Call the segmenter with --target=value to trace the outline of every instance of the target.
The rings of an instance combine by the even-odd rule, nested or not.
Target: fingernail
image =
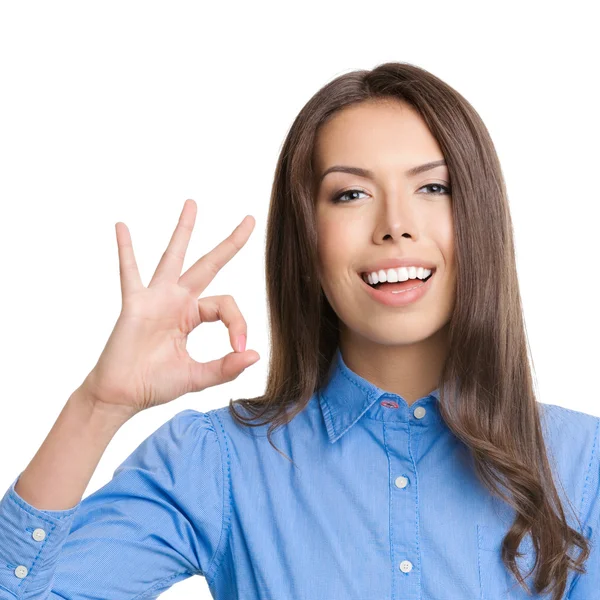
[[[246,335],[242,334],[243,335],[238,336],[237,341],[238,351],[242,353],[245,349],[246,345]]]

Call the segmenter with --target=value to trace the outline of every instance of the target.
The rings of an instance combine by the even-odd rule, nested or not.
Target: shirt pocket
[[[480,589],[480,600],[550,600],[552,595],[548,593],[543,595],[529,594],[525,591],[511,571],[503,563],[501,557],[501,543],[507,531],[488,525],[477,525],[478,547],[478,562]],[[524,557],[517,557],[516,561],[522,576],[526,578],[525,582],[533,592],[533,573],[527,577],[525,577],[535,563],[535,553],[531,537],[529,533],[522,541],[518,551],[526,553]]]

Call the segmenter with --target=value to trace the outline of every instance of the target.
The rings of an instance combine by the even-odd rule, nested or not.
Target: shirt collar
[[[389,392],[378,387],[349,368],[344,361],[338,345],[331,364],[326,383],[318,392],[318,399],[331,444],[337,442],[366,412],[370,418],[385,421],[408,421],[417,407],[422,406],[433,413],[435,419],[440,421],[439,410],[439,388],[409,405],[400,395]]]

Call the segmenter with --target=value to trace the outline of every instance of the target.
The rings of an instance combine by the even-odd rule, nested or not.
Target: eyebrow
[[[342,165],[334,165],[326,170],[321,177],[320,181],[322,181],[326,175],[332,172],[340,172],[347,173],[374,180],[375,176],[374,172],[368,169]],[[426,163],[408,169],[404,174],[408,177],[413,177],[424,172],[440,166],[447,166],[445,160],[439,160]]]

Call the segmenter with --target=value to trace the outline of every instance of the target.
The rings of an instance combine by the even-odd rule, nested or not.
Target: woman
[[[80,500],[100,457],[117,429],[139,411],[235,378],[260,357],[245,348],[246,322],[230,296],[197,299],[216,273],[247,241],[254,222],[246,217],[231,236],[179,276],[196,215],[196,203],[187,201],[172,239],[147,289],[141,284],[127,227],[116,225],[124,309],[96,366],[69,400],[39,452],[7,492],[0,506],[3,569],[0,588],[18,598],[154,598],[177,582],[197,573],[205,577],[214,598],[360,600],[389,598],[447,600],[540,598],[590,600],[600,587],[598,417],[537,402],[532,383],[516,271],[512,229],[504,181],[492,141],[478,114],[460,94],[429,72],[406,63],[389,63],[339,76],[308,101],[288,132],[276,169],[267,229],[266,272],[271,331],[271,352],[266,394],[211,411],[183,410],[144,441],[98,492]],[[199,323],[219,319],[227,325],[234,353],[202,365],[192,360],[184,349],[187,336]]]

